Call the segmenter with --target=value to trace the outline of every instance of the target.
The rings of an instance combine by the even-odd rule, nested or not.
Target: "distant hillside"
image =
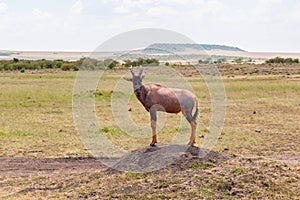
[[[243,51],[243,52],[245,51],[237,47],[228,46],[224,45],[220,45],[202,44],[181,44],[161,43],[156,43],[151,45],[150,45],[143,51],[150,53],[150,52],[154,53],[173,52],[180,52],[184,51],[188,49],[201,50],[215,50],[234,51]]]

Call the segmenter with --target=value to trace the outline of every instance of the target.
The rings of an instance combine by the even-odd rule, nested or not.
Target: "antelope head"
[[[135,75],[134,71],[133,70],[132,65],[130,68],[131,75],[132,73],[132,78],[124,78],[125,80],[130,81],[133,83],[133,89],[136,96],[139,97],[141,93],[142,79],[144,78],[143,74],[142,76],[143,68],[141,65],[140,67],[138,75]]]

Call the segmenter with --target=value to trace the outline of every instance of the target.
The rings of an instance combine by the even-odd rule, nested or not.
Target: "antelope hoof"
[[[157,142],[153,142],[149,145],[152,147],[155,147]]]
[[[195,142],[189,142],[188,145],[193,146],[194,146]]]

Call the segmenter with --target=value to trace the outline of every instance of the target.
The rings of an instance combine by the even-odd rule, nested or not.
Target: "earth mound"
[[[137,149],[130,152],[119,158],[111,159],[99,159],[111,168],[110,170],[124,171],[137,172],[148,172],[168,168],[176,171],[184,169],[190,167],[190,165],[196,162],[203,163],[208,162],[217,165],[229,159],[231,157],[228,155],[224,155],[218,152],[212,151],[207,149],[201,148],[195,146],[181,145],[177,145],[172,144],[168,145],[159,145],[154,147],[150,147],[150,146]]]

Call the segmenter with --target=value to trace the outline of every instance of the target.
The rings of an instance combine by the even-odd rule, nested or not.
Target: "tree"
[[[238,64],[242,63],[243,59],[244,58],[238,57],[240,58],[236,58],[235,57],[234,62]]]
[[[118,61],[113,60],[107,67],[110,69],[113,69],[117,66],[118,62]]]
[[[115,60],[111,59],[105,59],[104,62],[104,66],[110,69],[112,69],[116,67],[119,62]]]

